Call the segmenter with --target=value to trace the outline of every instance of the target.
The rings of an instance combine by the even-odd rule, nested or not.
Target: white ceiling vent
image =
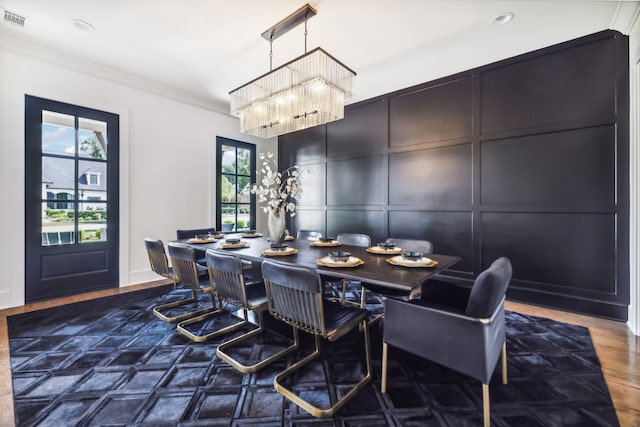
[[[22,27],[24,27],[26,18],[22,16],[8,10],[4,9],[3,12],[3,22],[5,22],[16,25]]]

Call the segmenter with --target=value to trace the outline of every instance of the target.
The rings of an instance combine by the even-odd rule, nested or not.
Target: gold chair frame
[[[249,321],[248,314],[249,309],[258,316],[258,327],[246,333],[220,344],[216,351],[216,355],[242,373],[253,373],[277,360],[298,348],[297,342],[253,364],[244,364],[230,355],[227,351],[238,344],[264,332],[263,313],[268,307],[266,299],[257,305],[250,305],[247,293],[247,288],[243,274],[216,269],[209,266],[210,282],[214,283],[219,300],[241,308],[243,313],[242,320],[219,331],[219,335],[232,332],[248,324],[253,324]],[[240,268],[244,270],[244,264],[239,260]]]
[[[174,286],[175,291],[179,282],[175,273],[170,269],[163,242],[159,240],[147,238],[145,241],[150,264],[152,271],[172,281]],[[191,297],[181,299],[167,303],[158,305],[153,308],[153,314],[160,319],[168,323],[172,323],[179,322],[186,319],[206,313],[206,309],[202,309],[184,313],[174,316],[169,316],[164,313],[168,310],[181,306],[196,302],[196,298],[195,293],[192,288],[191,293]],[[161,246],[162,250],[158,250]]]
[[[360,320],[347,322],[338,329],[327,330],[323,307],[327,303],[320,292],[290,288],[264,279],[269,301],[269,311],[273,317],[292,326],[295,345],[299,346],[299,329],[315,336],[315,351],[292,365],[276,375],[274,379],[274,387],[276,391],[315,417],[321,418],[330,417],[340,410],[357,392],[370,382],[372,375],[370,342],[366,316]],[[286,378],[298,371],[318,357],[321,353],[320,336],[331,342],[335,341],[359,325],[363,333],[365,343],[366,375],[361,379],[341,398],[328,408],[321,408],[314,405],[304,399],[283,384]]]

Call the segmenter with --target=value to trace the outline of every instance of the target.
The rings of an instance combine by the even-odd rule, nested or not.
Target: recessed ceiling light
[[[514,13],[508,12],[510,13],[505,13],[498,16],[493,20],[493,24],[496,25],[502,25],[506,24],[512,20],[514,19]]]
[[[84,31],[91,31],[96,30],[94,26],[88,22],[78,19],[74,19],[73,21],[73,25],[78,29]]]

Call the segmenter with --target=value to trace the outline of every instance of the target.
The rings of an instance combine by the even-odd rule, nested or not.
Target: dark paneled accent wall
[[[628,224],[629,220],[628,153],[629,149],[628,38],[614,31],[605,31],[348,106],[343,120],[279,137],[280,166],[299,164],[313,171],[313,178],[304,181],[304,194],[298,202],[298,213],[289,224],[290,229],[316,229],[332,235],[342,232],[364,232],[377,242],[389,237],[429,239],[436,253],[461,255],[462,261],[446,272],[452,279],[470,282],[499,255],[511,258],[515,273],[507,296],[511,299],[626,321],[629,296]]]

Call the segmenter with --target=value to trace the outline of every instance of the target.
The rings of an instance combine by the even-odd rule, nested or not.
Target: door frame
[[[121,261],[123,258],[120,250],[123,244],[122,238],[124,234],[120,225],[121,212],[120,199],[121,158],[120,154],[121,118],[119,113],[68,102],[55,100],[25,93],[23,97],[24,136],[23,141],[25,141],[23,187],[25,218],[23,227],[24,247],[24,274],[23,297],[28,302],[108,288],[119,287],[123,276]],[[36,198],[36,186],[28,173],[28,167],[40,168],[38,176],[41,176],[42,153],[39,144],[27,143],[27,137],[41,134],[41,121],[34,117],[44,110],[54,111],[81,117],[96,118],[110,121],[111,139],[118,143],[109,146],[109,158],[116,162],[107,164],[107,178],[109,182],[107,189],[108,211],[107,233],[108,237],[105,242],[78,243],[74,245],[46,246],[38,246],[35,242],[40,240],[40,208],[37,213],[27,210],[35,201],[39,206],[42,195],[41,189]],[[67,253],[97,253],[101,251],[108,253],[106,258],[107,270],[98,269],[92,272],[84,279],[79,279],[73,275],[67,276],[69,285],[60,291],[44,292],[41,297],[36,294],[28,295],[28,257],[32,256],[31,262],[50,252],[53,254],[63,256]],[[101,284],[87,288],[79,284],[92,278],[101,279]],[[38,256],[28,254],[30,241],[33,247],[38,247]],[[77,251],[79,245],[88,245],[81,251]],[[27,119],[30,112],[34,116],[32,121]],[[36,109],[27,111],[30,104]],[[80,200],[73,200],[76,207]],[[42,261],[38,261],[40,266],[39,272],[42,267]]]

